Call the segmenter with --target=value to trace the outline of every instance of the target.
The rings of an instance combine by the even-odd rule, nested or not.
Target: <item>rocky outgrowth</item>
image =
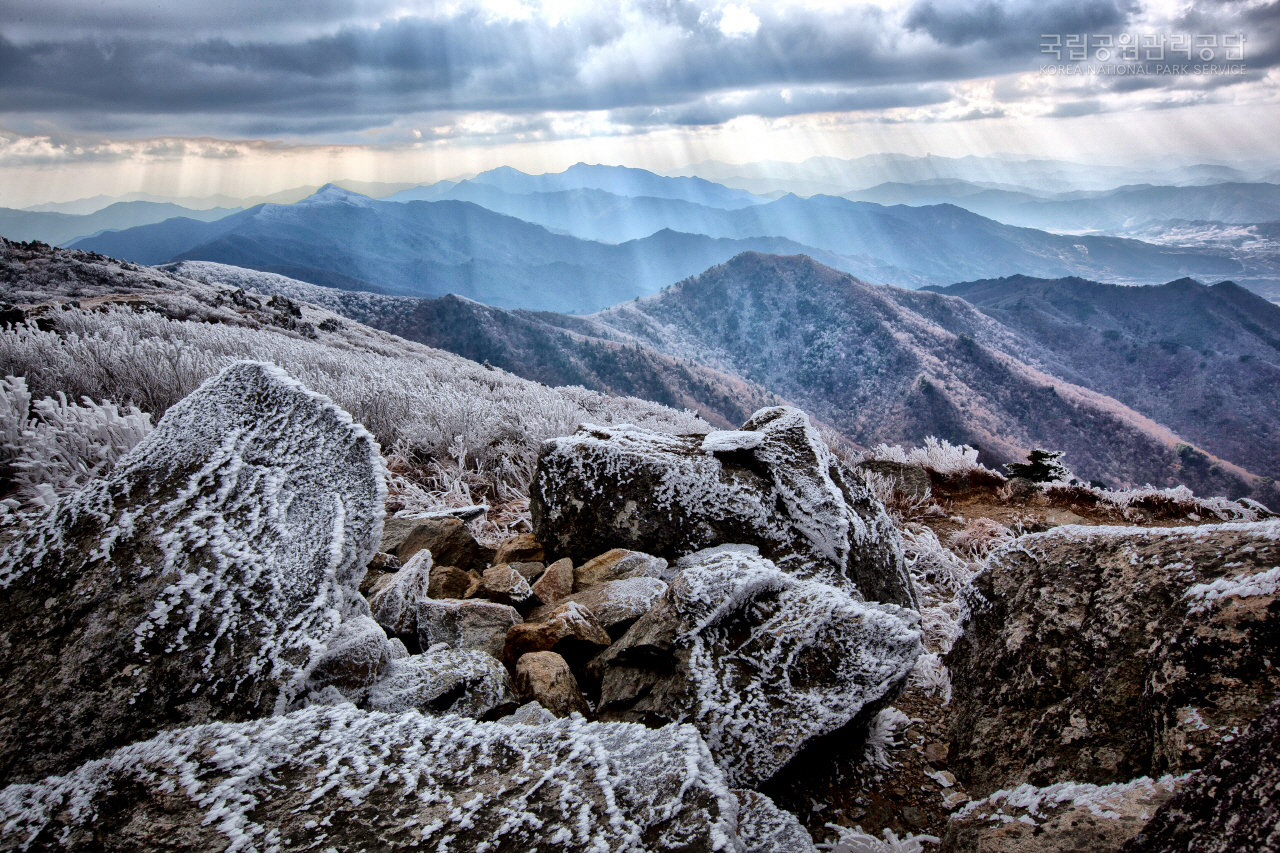
[[[420,647],[425,650],[442,643],[454,649],[469,649],[487,652],[496,659],[501,659],[508,631],[510,627],[523,621],[518,611],[509,606],[488,601],[474,600],[443,600],[425,599],[417,602],[416,625]]]
[[[588,560],[574,570],[574,588],[579,590],[616,580],[621,580],[637,577],[662,577],[668,569],[668,561],[651,555],[621,548],[615,548]]]
[[[445,853],[609,850],[618,853],[733,853],[744,849],[736,826],[739,807],[693,727],[686,726],[653,731],[638,726],[597,724],[572,718],[541,725],[504,725],[407,713],[391,717],[344,706],[310,708],[270,719],[238,724],[215,723],[166,733],[37,784],[11,787],[0,793],[0,847],[45,850],[193,850],[249,849],[430,850]]]
[[[545,557],[544,547],[532,533],[523,533],[508,539],[501,544],[496,553],[493,560],[493,564],[499,564],[523,562],[542,562]]]
[[[302,696],[343,621],[368,612],[356,591],[380,536],[385,494],[382,462],[375,440],[328,399],[308,391],[273,365],[240,363],[228,367],[166,413],[154,431],[117,464],[110,476],[59,502],[0,556],[3,619],[0,625],[0,677],[7,697],[0,707],[0,781],[30,781],[70,770],[82,762],[165,729],[217,720],[243,720],[281,712]],[[346,678],[335,669],[317,678]]]
[[[514,688],[521,697],[535,701],[557,717],[564,717],[576,712],[585,715],[590,712],[577,681],[564,658],[553,652],[545,651],[525,654],[517,662]]]
[[[547,566],[546,570],[531,586],[534,595],[541,602],[548,605],[557,603],[573,593],[574,585],[574,569],[570,558],[562,558]]]
[[[467,717],[492,719],[511,712],[517,705],[506,669],[489,653],[473,650],[434,649],[422,654],[392,660],[369,691],[367,705],[371,710],[395,713],[411,710],[432,714],[454,714]]]
[[[1240,737],[1224,745],[1207,767],[1191,776],[1178,794],[1161,808],[1139,834],[1123,848],[1123,853],[1234,853],[1241,850],[1253,853],[1275,853],[1280,850],[1280,699],[1276,699]]]
[[[591,665],[602,679],[598,718],[658,724],[689,721],[698,727],[732,784],[755,786],[792,759],[807,740],[830,732],[850,721],[864,706],[884,696],[909,673],[921,648],[917,615],[896,606],[859,603],[837,588],[785,574],[750,546],[723,546],[686,557],[676,565],[681,572],[655,606]]]
[[[903,562],[900,540],[882,506],[869,493],[859,479],[837,462],[803,412],[787,407],[761,409],[740,430],[674,437],[633,427],[584,426],[572,437],[551,440],[543,445],[530,494],[535,534],[551,554],[582,561],[610,547],[628,548],[673,560],[704,548],[731,543],[755,545],[786,573],[836,586],[862,599],[914,606],[915,598]]]
[[[1158,780],[1143,777],[1128,783],[1103,786],[1065,782],[1041,788],[1026,784],[970,803],[951,817],[937,853],[1082,853],[1086,851],[1115,851],[1136,834],[1185,781],[1183,777],[1165,776]]]
[[[1280,522],[1274,521],[1181,528],[1066,527],[1020,538],[996,552],[973,584],[964,633],[947,657],[955,698],[951,727],[950,767],[976,796],[1025,783],[1040,786],[1069,781],[1100,784],[1121,783],[1139,777],[1181,773],[1205,766],[1224,740],[1239,733],[1272,699],[1280,686],[1280,671],[1273,665],[1280,638]]]
[[[393,555],[406,563],[415,554],[425,549],[430,552],[434,563],[469,570],[484,571],[492,551],[486,552],[476,541],[461,519],[449,517],[412,518],[387,518],[379,550]]]

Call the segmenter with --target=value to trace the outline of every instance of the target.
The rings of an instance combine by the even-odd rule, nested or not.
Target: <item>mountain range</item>
[[[0,208],[0,233],[11,240],[36,241],[59,245],[107,230],[118,230],[159,222],[175,217],[184,217],[203,222],[218,220],[240,211],[239,207],[219,207],[200,210],[192,210],[175,204],[144,201],[120,201],[86,214],[76,214],[19,210]]]
[[[573,384],[688,406],[715,423],[730,422],[761,400],[782,399],[806,408],[824,423],[856,443],[921,442],[929,434],[978,447],[987,465],[1021,460],[1033,446],[1066,450],[1067,461],[1080,476],[1110,484],[1187,484],[1201,493],[1253,494],[1271,500],[1276,455],[1259,449],[1249,467],[1237,455],[1214,453],[1154,419],[1153,414],[1101,392],[1091,372],[1068,370],[1072,348],[1032,327],[1010,327],[957,296],[870,284],[801,256],[786,257],[747,252],[660,292],[586,317],[498,309],[455,297],[419,300],[338,291],[215,264],[186,262],[170,268],[180,274],[312,302],[366,324],[554,385]],[[1165,288],[1142,288],[1167,309],[1185,302],[1188,287],[1211,294],[1192,313],[1221,313],[1217,332],[1258,337],[1253,358],[1220,356],[1219,374],[1236,371],[1238,380],[1275,400],[1278,358],[1263,351],[1270,346],[1218,303],[1249,306],[1273,325],[1280,309],[1235,287],[1176,283]],[[1243,409],[1238,419],[1260,435],[1280,427],[1273,404]],[[1099,348],[1115,345],[1110,336],[1101,333]],[[1147,347],[1137,349],[1139,359],[1153,355]]]
[[[1020,273],[1052,278],[1074,275],[1124,282],[1155,282],[1186,275],[1225,278],[1242,272],[1241,264],[1222,249],[1164,247],[1121,238],[1064,236],[1001,224],[951,205],[890,207],[827,196],[803,199],[796,196],[730,209],[670,198],[618,196],[596,188],[517,194],[484,183],[460,182],[442,194],[467,194],[518,215],[504,216],[473,202],[452,200],[394,202],[369,198],[331,185],[294,205],[261,205],[211,223],[175,219],[75,241],[74,247],[148,264],[180,260],[206,260],[269,271],[318,284],[401,295],[440,296],[450,292],[493,305],[568,312],[592,311],[647,294],[745,251],[810,255],[819,261],[867,279],[913,287]],[[567,226],[580,228],[596,240],[559,232]],[[691,196],[705,188],[696,183],[675,191]],[[642,239],[629,235],[659,227]]]

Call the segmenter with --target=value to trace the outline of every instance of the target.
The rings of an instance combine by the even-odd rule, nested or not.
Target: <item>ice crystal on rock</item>
[[[770,777],[793,757],[808,739],[831,732],[850,721],[866,704],[880,698],[907,675],[921,649],[916,613],[895,606],[859,603],[837,588],[785,574],[749,546],[714,548],[679,561],[681,572],[657,604],[595,662],[604,675],[599,712],[601,719],[633,720],[651,724],[673,721],[695,723],[732,783],[752,786]]]
[[[454,714],[478,718],[499,710],[513,710],[517,707],[507,671],[491,654],[475,650],[459,650],[435,647],[424,654],[391,661],[384,670],[382,676],[369,690],[368,705],[372,710],[396,713],[408,710],[439,714]]]
[[[0,586],[6,599],[0,658],[9,697],[0,710],[0,780],[29,780],[60,771],[163,728],[221,719],[238,720],[282,711],[306,692],[308,679],[344,620],[368,613],[356,590],[380,536],[385,492],[384,471],[377,443],[349,415],[270,365],[244,362],[230,366],[170,410],[151,433],[117,464],[110,476],[61,501],[0,555]]]
[[[862,599],[915,606],[915,597],[903,565],[900,539],[884,509],[867,490],[861,478],[846,472],[802,411],[788,407],[762,408],[739,430],[680,437],[637,428],[583,425],[575,435],[544,443],[531,489],[531,508],[536,534],[552,553],[585,561],[609,547],[629,548],[673,560],[699,550],[728,542],[755,545],[787,573],[828,583]]]
[[[736,828],[738,804],[694,728],[686,725],[654,731],[635,725],[590,723],[575,717],[531,726],[482,723],[458,717],[435,718],[411,712],[393,716],[339,706],[311,707],[286,715],[239,724],[215,723],[167,732],[36,784],[11,786],[0,793],[0,845],[7,849],[97,850],[108,833],[116,849],[153,849],[178,837],[187,849],[225,850],[229,853],[277,853],[288,849],[395,850],[411,848],[446,853],[524,853],[533,849],[583,853],[744,853]]]

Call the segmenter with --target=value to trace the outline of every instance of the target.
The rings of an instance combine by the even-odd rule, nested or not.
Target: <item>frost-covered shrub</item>
[[[278,329],[170,319],[155,313],[116,308],[106,311],[58,311],[51,331],[22,326],[0,330],[0,375],[25,376],[33,395],[104,400],[135,406],[155,419],[230,362],[246,359],[275,363],[309,387],[330,397],[374,434],[384,449],[406,461],[399,481],[392,482],[392,498],[434,506],[455,506],[459,501],[516,504],[525,496],[540,443],[547,438],[572,434],[580,423],[632,424],[663,432],[708,432],[709,426],[694,415],[634,398],[609,396],[578,387],[548,388],[501,371],[488,370],[463,358],[384,335],[332,335],[318,342]]]
[[[947,441],[930,436],[925,438],[923,447],[912,448],[908,450],[899,445],[880,444],[865,453],[864,459],[917,465],[944,475],[952,476],[965,474],[972,471],[981,471],[997,475],[978,463],[978,450],[967,445],[954,446]]]
[[[985,518],[978,518],[971,521],[962,529],[949,536],[948,544],[951,549],[959,551],[975,559],[983,558],[997,546],[1012,539],[1014,534],[1006,527],[993,519]]]
[[[110,402],[97,403],[86,396],[82,406],[69,402],[60,391],[57,398],[46,397],[33,403],[22,378],[9,376],[0,385],[0,430],[3,434],[5,460],[21,501],[29,505],[49,507],[61,496],[78,490],[91,480],[104,475],[118,459],[127,453],[152,430],[150,416],[131,406],[121,408]],[[23,418],[23,409],[28,409],[35,417]]]
[[[952,685],[948,668],[943,663],[941,654],[930,652],[921,655],[917,660],[910,677],[910,683],[928,694],[937,695],[941,698],[944,706],[950,703],[952,696]]]
[[[1128,519],[1138,519],[1138,510],[1149,512],[1158,518],[1187,518],[1193,521],[1214,518],[1226,522],[1251,522],[1258,521],[1270,515],[1266,507],[1250,499],[1229,500],[1223,497],[1200,498],[1184,485],[1160,489],[1150,486],[1126,490],[1113,490],[1077,484],[1051,484],[1044,488],[1044,495],[1052,501],[1088,503],[1103,511],[1113,511]]]
[[[924,645],[928,651],[946,653],[959,636],[963,612],[961,593],[968,586],[978,570],[978,565],[967,562],[941,544],[933,530],[918,524],[907,524],[902,531],[904,561],[914,583],[920,603],[921,625]]]
[[[848,828],[830,822],[826,826],[836,832],[837,838],[834,842],[816,845],[819,849],[831,851],[831,853],[924,853],[924,842],[940,843],[940,838],[929,835],[915,835],[909,834],[900,839],[892,830],[887,828],[883,830],[883,841],[862,831],[861,827]]]
[[[891,706],[881,710],[871,722],[864,748],[864,757],[870,763],[883,769],[891,769],[895,766],[889,755],[890,750],[902,745],[896,738],[898,731],[909,725],[912,720],[905,713]]]

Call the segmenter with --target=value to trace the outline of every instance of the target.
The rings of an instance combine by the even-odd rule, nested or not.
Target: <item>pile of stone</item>
[[[0,845],[5,849],[279,849],[320,844],[341,849],[716,851],[814,850],[796,820],[751,790],[791,759],[808,739],[836,730],[898,687],[919,653],[920,639],[898,543],[877,504],[841,474],[803,415],[787,409],[760,412],[746,430],[686,439],[667,458],[653,452],[663,438],[628,429],[608,440],[598,428],[549,444],[539,469],[539,525],[490,552],[478,544],[458,517],[384,518],[385,476],[377,445],[347,414],[269,365],[243,362],[228,368],[170,411],[109,476],[61,502],[0,554],[0,672],[9,698],[0,710]],[[637,517],[670,511],[669,489],[693,468],[711,504],[733,489],[746,503],[700,509],[713,528],[648,540],[636,533]],[[587,546],[567,537],[549,496],[621,489],[632,513],[599,518]],[[596,461],[646,445],[647,485],[589,480],[602,472],[562,464],[584,434]]]

